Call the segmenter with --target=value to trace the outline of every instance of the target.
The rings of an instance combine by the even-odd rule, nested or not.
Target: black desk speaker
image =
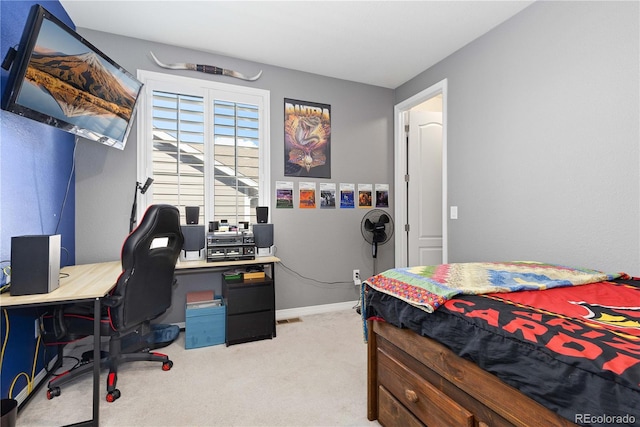
[[[187,224],[198,224],[199,220],[199,206],[186,206],[185,209],[186,216],[186,220]]]
[[[270,248],[274,243],[274,231],[273,224],[253,224],[253,233],[255,245],[258,248]]]
[[[181,225],[181,230],[183,234],[184,238],[183,251],[199,251],[205,248],[206,239],[205,236],[205,225]]]
[[[59,287],[61,235],[29,235],[27,236],[14,236],[11,240],[11,280],[10,295],[25,295],[49,293]]]
[[[269,222],[268,221],[268,207],[264,206],[257,206],[256,209],[257,222],[261,224]]]

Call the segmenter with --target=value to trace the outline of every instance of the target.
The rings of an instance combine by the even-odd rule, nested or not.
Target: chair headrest
[[[150,254],[151,251],[162,252],[162,248],[170,254],[178,254],[183,245],[184,239],[180,226],[180,216],[179,211],[175,206],[164,204],[157,204],[149,206],[138,226],[129,235],[123,244],[122,253],[122,262],[125,269],[131,265],[124,265],[132,262],[132,254],[139,255]]]

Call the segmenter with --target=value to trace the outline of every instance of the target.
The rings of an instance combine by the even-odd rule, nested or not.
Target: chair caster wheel
[[[46,396],[48,400],[50,400],[60,395],[61,393],[61,391],[59,387],[54,387],[47,390],[47,394]]]
[[[111,392],[108,392],[106,396],[106,401],[111,403],[118,399],[121,395],[120,391],[117,389],[116,389]]]
[[[169,361],[163,363],[162,368],[163,371],[167,371],[171,369],[173,367],[173,363],[170,359]]]

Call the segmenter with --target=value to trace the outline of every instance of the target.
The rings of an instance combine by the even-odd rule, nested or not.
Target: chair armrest
[[[102,305],[106,307],[116,307],[120,305],[123,301],[124,298],[121,296],[107,296],[109,297],[105,297],[102,301]]]

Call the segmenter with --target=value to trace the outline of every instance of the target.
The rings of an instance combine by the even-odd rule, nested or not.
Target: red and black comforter
[[[370,289],[366,293],[366,317],[381,319],[398,327],[409,328],[420,334],[441,342],[462,357],[472,361],[543,405],[575,423],[583,425],[640,425],[640,279],[623,278],[580,286],[531,291],[457,296],[432,313],[428,313],[392,296]]]

